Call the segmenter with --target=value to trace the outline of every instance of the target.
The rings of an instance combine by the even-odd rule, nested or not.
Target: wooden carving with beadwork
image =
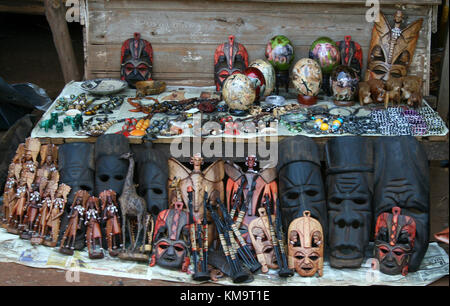
[[[379,21],[375,23],[372,32],[372,38],[368,57],[367,70],[365,76],[365,80],[376,79],[381,79],[386,82],[390,77],[399,78],[407,75],[408,69],[412,61],[417,42],[422,25],[423,19],[418,20],[402,28],[404,17],[403,12],[397,11],[394,16],[394,24],[392,27],[384,14],[380,12]]]

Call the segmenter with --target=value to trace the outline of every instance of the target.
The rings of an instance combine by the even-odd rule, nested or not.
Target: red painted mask
[[[216,88],[217,91],[221,91],[224,82],[228,76],[234,74],[239,73],[243,73],[248,66],[248,54],[246,48],[241,44],[235,42],[235,37],[230,34],[228,42],[222,44],[218,46],[215,52],[214,57],[214,73]]]
[[[134,33],[134,38],[128,39],[123,43],[121,51],[121,79],[127,81],[129,85],[134,88],[136,82],[140,81],[151,80],[153,57],[153,52],[151,44],[147,41],[140,38],[140,33]]]
[[[336,43],[338,47],[340,52],[341,64],[353,68],[357,73],[361,80],[361,72],[363,63],[362,58],[363,56],[361,47],[358,43],[351,40],[351,36],[345,36],[344,40]]]
[[[379,261],[380,271],[386,274],[393,275],[399,274],[406,275],[408,272],[408,268],[416,236],[416,225],[415,221],[412,217],[401,215],[401,208],[396,206],[392,208],[392,214],[386,212],[379,215],[377,220],[375,232],[375,242],[374,257]]]
[[[189,230],[188,213],[182,210],[183,204],[182,202],[181,205],[175,205],[175,209],[166,209],[159,213],[155,225],[153,241],[154,241],[154,253],[151,265],[157,264],[160,266],[170,268],[181,268],[182,271],[186,271],[189,264],[189,256],[188,252],[189,244]]]

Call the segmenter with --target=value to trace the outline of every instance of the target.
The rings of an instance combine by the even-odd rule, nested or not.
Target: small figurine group
[[[390,103],[397,105],[404,102],[409,106],[416,108],[422,106],[422,79],[416,76],[406,76],[399,78],[391,78],[386,82],[379,79],[372,79],[366,82],[359,82],[359,100],[361,105],[364,105],[372,103],[384,103],[386,108]]]
[[[43,244],[47,246],[55,246],[57,242],[60,224],[60,218],[63,213],[70,187],[65,184],[59,184],[59,173],[57,169],[58,147],[52,144],[42,145],[38,139],[27,138],[25,143],[19,145],[12,162],[9,167],[4,191],[3,217],[2,222],[4,227],[11,233],[19,235],[23,239],[31,240],[31,244]]]
[[[84,228],[86,229],[86,244],[88,248],[89,258],[94,259],[100,259],[104,257],[103,249],[101,224],[105,224],[105,229],[109,255],[112,256],[117,256],[121,246],[122,235],[118,207],[116,197],[116,193],[112,190],[106,190],[99,194],[98,198],[94,196],[90,196],[88,192],[84,190],[80,190],[76,192],[68,217],[69,221],[62,237],[59,251],[63,254],[73,255],[76,237],[78,232]],[[99,203],[101,200],[101,210]]]

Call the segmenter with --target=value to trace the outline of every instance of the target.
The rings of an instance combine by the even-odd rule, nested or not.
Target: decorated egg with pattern
[[[301,94],[305,96],[316,96],[319,92],[321,87],[322,79],[322,73],[321,69],[319,65],[315,60],[308,58],[303,58],[298,61],[294,66],[292,71],[293,79],[293,84],[297,91]]]
[[[265,55],[269,62],[273,65],[276,70],[283,71],[289,70],[291,64],[295,57],[293,44],[291,42],[286,36],[281,35],[277,35],[270,40],[266,46]]]
[[[327,74],[332,72],[332,71],[336,66],[340,65],[340,55],[339,50],[335,42],[331,39],[327,37],[320,37],[312,43],[309,53],[309,58],[316,60],[319,64],[321,68],[323,73]]]
[[[239,73],[238,74],[230,75],[225,81],[222,90],[222,96],[224,100],[230,109],[235,110],[240,110],[244,111],[248,109],[252,104],[255,100],[256,96],[256,91],[252,82],[246,75]]]
[[[265,90],[259,94],[261,95],[259,96],[264,97],[269,96],[272,92],[275,86],[275,71],[272,65],[268,62],[262,59],[258,59],[250,63],[249,67],[254,67],[261,71],[264,77],[265,81]]]
[[[259,101],[260,97],[264,93],[265,89],[265,79],[263,73],[258,69],[254,67],[248,67],[244,72],[244,73],[250,80],[252,82],[255,89],[255,95],[256,93],[255,101]]]

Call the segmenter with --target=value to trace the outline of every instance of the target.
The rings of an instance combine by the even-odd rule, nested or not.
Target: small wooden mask
[[[260,217],[253,219],[250,223],[248,227],[248,232],[254,249],[256,254],[257,259],[262,266],[261,270],[263,273],[267,273],[269,268],[272,269],[278,269],[278,265],[276,262],[276,258],[270,231],[268,218],[266,210],[263,208],[259,208],[258,212],[259,212]],[[272,215],[272,220],[276,219],[274,215]]]
[[[408,272],[408,268],[411,257],[413,251],[416,234],[416,223],[413,217],[407,216],[401,214],[401,208],[397,206],[392,208],[392,213],[385,212],[379,215],[377,220],[375,232],[375,242],[374,257],[379,261],[380,271],[390,275],[401,274],[405,276]]]
[[[309,211],[304,211],[303,217],[294,219],[289,226],[288,235],[288,239],[289,243],[288,248],[288,265],[290,269],[295,269],[300,276],[309,277],[313,276],[318,272],[321,277],[323,274],[323,260],[324,238],[321,224],[315,219],[311,217]]]

